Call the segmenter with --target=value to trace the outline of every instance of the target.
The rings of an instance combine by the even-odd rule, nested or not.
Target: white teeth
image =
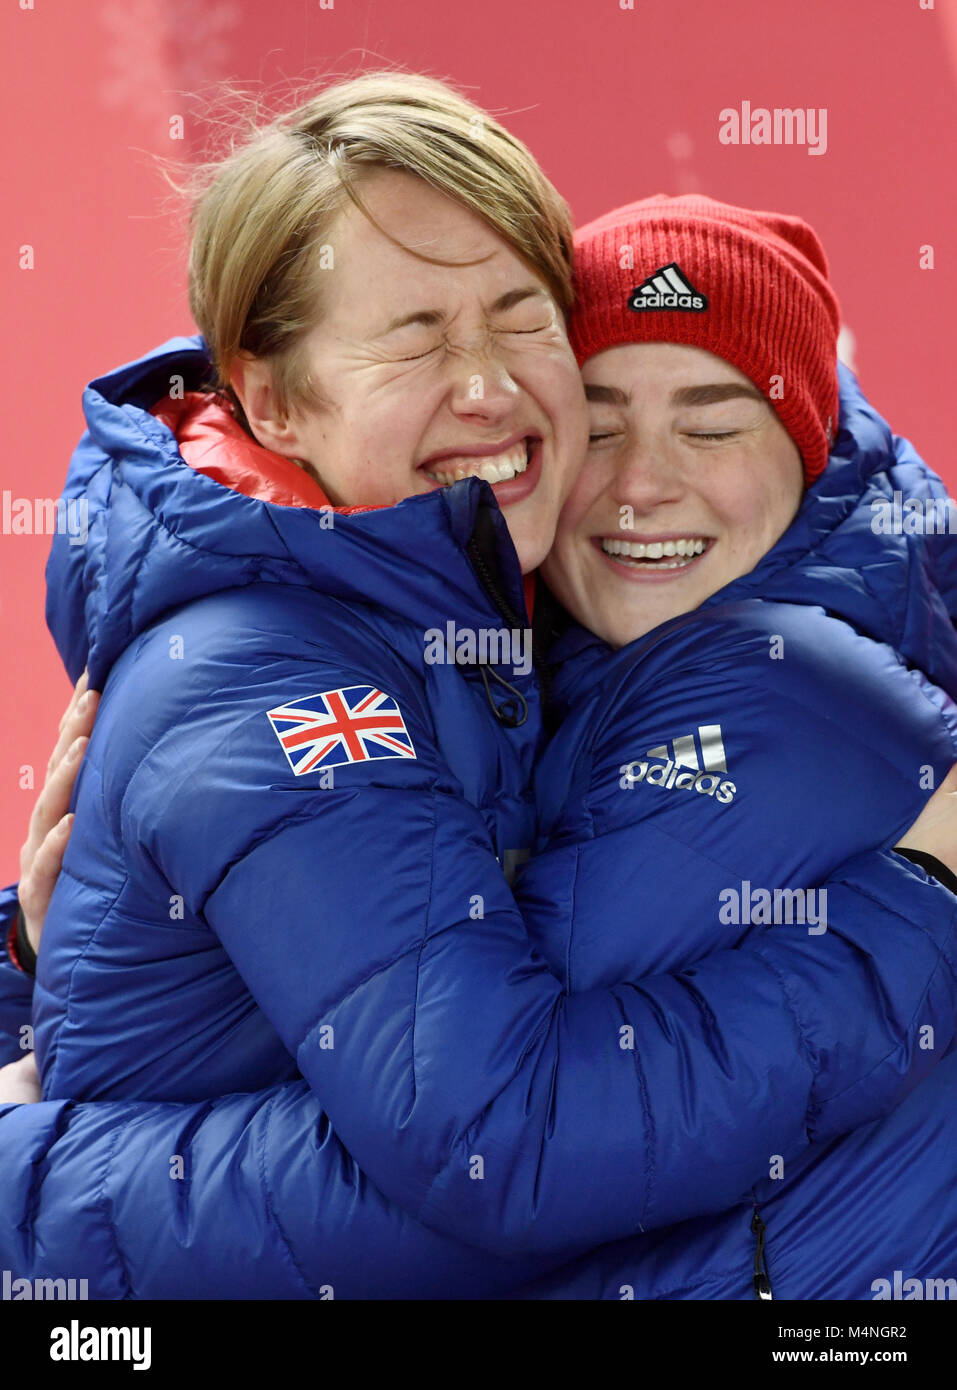
[[[659,562],[665,560],[671,563],[656,563],[654,567],[660,569],[681,568],[692,559],[703,553],[709,543],[706,539],[689,537],[676,540],[646,543],[625,541],[616,539],[602,539],[602,547],[605,553],[631,561],[641,560]]]
[[[529,464],[525,440],[517,444],[497,455],[491,456],[461,456],[457,459],[442,459],[442,466],[426,471],[427,475],[445,487],[467,476],[477,476],[492,484],[508,480],[524,472]]]

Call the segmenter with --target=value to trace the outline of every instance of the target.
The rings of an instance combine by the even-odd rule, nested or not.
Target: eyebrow
[[[740,383],[724,383],[704,384],[678,388],[671,393],[670,404],[674,407],[704,406],[740,397],[754,399],[766,404],[766,399],[755,387]],[[631,402],[631,392],[617,387],[586,384],[585,389],[586,399],[594,403],[628,407]]]
[[[434,327],[443,321],[445,316],[442,312],[436,309],[422,310],[394,318],[387,326],[379,336],[384,336],[400,328],[412,325],[419,325],[427,327]]]
[[[766,397],[753,386],[743,383],[727,382],[693,386],[676,389],[671,396],[671,405],[676,406],[700,406],[709,405],[740,397],[753,399],[766,404]]]
[[[585,390],[586,400],[594,403],[621,406],[628,406],[631,402],[631,393],[618,387],[585,384]]]
[[[504,292],[491,306],[489,312],[493,314],[504,312],[531,297],[544,296],[545,292],[539,285],[527,285]]]
[[[444,312],[438,309],[425,309],[398,316],[391,321],[379,336],[384,336],[401,328],[412,325],[434,327],[445,321],[446,316]],[[488,309],[489,314],[493,315],[505,312],[530,297],[544,295],[545,291],[538,285],[528,285],[509,290],[498,297]]]

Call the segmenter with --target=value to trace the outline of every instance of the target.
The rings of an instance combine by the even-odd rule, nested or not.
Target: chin
[[[543,547],[532,551],[526,551],[521,547],[516,547],[521,573],[525,576],[537,571],[547,553],[547,548]]]
[[[619,626],[618,630],[605,638],[610,646],[617,648],[623,647],[645,636],[666,619],[662,619],[637,621],[631,626]]]
[[[510,530],[522,573],[529,574],[540,566],[548,553],[549,547],[549,538],[534,533],[526,534],[521,527],[515,527]]]
[[[594,632],[613,648],[620,648],[643,637],[659,626],[692,610],[695,605],[685,608],[653,613],[645,611],[631,615],[618,609],[608,614],[604,621],[594,624],[580,618],[581,624]]]

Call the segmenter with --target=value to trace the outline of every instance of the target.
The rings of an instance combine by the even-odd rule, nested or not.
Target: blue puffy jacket
[[[690,967],[772,921],[806,923],[809,952],[828,929],[827,897],[813,890],[855,852],[895,844],[957,752],[957,653],[957,511],[938,480],[864,401],[851,374],[842,369],[842,430],[828,468],[784,538],[753,570],[687,614],[615,653],[582,628],[570,627],[552,649],[561,671],[554,691],[566,718],[537,767],[542,848],[524,874],[519,894],[543,905],[529,920],[534,940],[568,990],[583,991],[633,976]],[[789,1161],[769,1150],[766,1172],[738,1209],[611,1248],[534,1288],[566,1297],[751,1298],[758,1228],[773,1297],[858,1299],[884,1295],[895,1279],[946,1280],[957,1299],[957,1053],[951,1053],[893,1115]],[[948,1049],[918,1009],[914,1045],[939,1056]],[[637,921],[623,928],[618,909],[623,900],[636,903]],[[690,1183],[706,1180],[705,1156],[684,1174]]]
[[[15,1272],[82,1273],[102,1296],[305,1295],[486,1295],[601,1242],[727,1207],[765,1171],[771,1151],[798,1159],[808,1148],[893,1108],[938,1060],[914,1047],[917,1008],[947,1048],[957,1014],[952,897],[894,854],[859,855],[833,877],[827,934],[815,940],[771,928],[709,955],[691,972],[660,973],[569,994],[535,950],[497,861],[530,838],[527,780],[540,743],[536,682],[507,673],[518,694],[497,718],[494,672],[422,662],[426,629],[496,627],[525,619],[519,573],[489,488],[476,480],[380,511],[333,518],[244,497],[188,467],[170,430],[148,412],[176,376],[198,385],[206,365],[201,340],[177,340],[88,388],[84,436],[66,490],[90,501],[90,544],[80,550],[59,539],[50,565],[51,622],[72,676],[88,660],[94,685],[110,674],[78,789],[77,822],[46,932],[35,1013],[46,1094],[69,1098],[10,1110],[0,1128],[9,1199],[0,1215],[0,1253]],[[397,756],[366,756],[300,777],[276,731],[277,711],[336,694],[360,703],[378,689],[404,719]],[[686,1172],[707,1150],[708,1178],[689,1185]],[[619,1045],[628,1028],[639,1041],[630,1054]],[[518,696],[529,717],[510,728]],[[212,1098],[254,1084],[265,1092]],[[525,897],[529,930],[540,905]]]

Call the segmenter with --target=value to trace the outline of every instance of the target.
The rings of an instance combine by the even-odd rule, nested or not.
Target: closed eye
[[[393,359],[397,361],[410,361],[419,360],[426,357],[439,350],[442,344],[438,344],[420,353]]]

